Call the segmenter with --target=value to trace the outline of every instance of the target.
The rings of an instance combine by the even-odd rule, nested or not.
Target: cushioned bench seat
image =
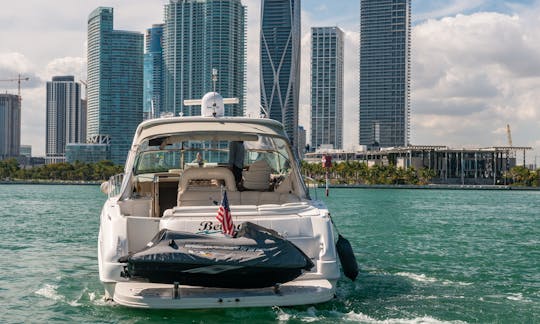
[[[248,191],[239,192],[237,191],[227,191],[228,200],[230,205],[252,205],[275,204],[283,204],[295,202],[299,202],[300,200],[297,196],[288,193],[270,192]],[[178,206],[210,206],[218,204],[221,202],[221,189],[208,189],[204,190],[199,188],[184,191],[179,197]]]

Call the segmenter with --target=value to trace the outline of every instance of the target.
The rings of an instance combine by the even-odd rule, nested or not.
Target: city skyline
[[[359,143],[369,148],[398,147],[408,146],[410,142],[410,32],[411,25],[410,16],[411,10],[410,6],[411,0],[361,0],[359,74]]]
[[[540,145],[538,126],[539,108],[534,105],[540,99],[535,90],[540,82],[538,37],[535,32],[539,24],[535,19],[540,11],[540,4],[535,1],[413,1],[412,61],[411,144],[437,144],[461,146],[485,146],[506,144],[505,125],[511,124],[514,143],[532,146],[537,149]],[[0,54],[0,78],[11,78],[20,72],[31,77],[31,81],[23,84],[22,123],[22,144],[31,144],[36,155],[44,155],[45,110],[43,84],[50,76],[70,74],[81,76],[84,70],[85,26],[87,13],[99,5],[112,5],[117,13],[115,29],[143,31],[151,25],[162,21],[162,8],[165,1],[150,4],[140,1],[132,1],[129,5],[119,2],[88,1],[83,4],[73,5],[67,2],[52,12],[36,1],[30,12],[18,10],[20,4],[9,4],[0,14],[6,23],[1,35]],[[356,61],[359,25],[359,1],[342,1],[332,6],[332,13],[323,7],[326,2],[315,0],[302,8],[302,78],[300,124],[309,128],[309,57],[305,50],[309,42],[309,28],[313,26],[336,25],[345,30],[345,111],[346,129],[356,127],[353,122],[357,101],[357,78],[358,65]],[[258,41],[260,8],[258,1],[242,1],[248,8],[248,82],[247,111],[258,105]],[[15,84],[1,83],[0,88],[16,94]],[[345,132],[345,148],[359,136]],[[58,46],[50,37],[62,38],[62,46]],[[36,29],[48,32],[43,34],[33,34]],[[432,37],[436,32],[442,37]]]
[[[319,149],[323,145],[332,145],[333,149],[343,149],[343,83],[344,63],[343,65],[344,49],[343,34],[342,30],[336,27],[312,27],[311,60],[311,140],[310,142],[311,150]]]
[[[146,30],[145,37],[144,70],[144,93],[143,97],[144,103],[143,107],[144,117],[143,119],[154,118],[160,115],[162,110],[163,94],[164,89],[163,84],[163,32],[164,24],[160,23],[161,24],[154,24]]]
[[[86,139],[86,113],[83,112],[81,98],[81,84],[74,81],[74,76],[53,76],[51,81],[48,81],[46,85],[47,96],[46,105],[47,114],[46,137],[46,164],[66,162],[65,153],[67,143],[84,143]]]
[[[298,149],[299,101],[301,57],[300,58],[301,26],[301,0],[261,0],[260,33],[260,60],[259,64],[260,80],[260,97],[261,113],[268,114],[268,117],[282,123],[294,149]]]
[[[19,96],[8,94],[0,94],[0,161],[6,158],[17,157],[20,153],[20,149],[21,145],[20,141],[21,135],[21,113]]]
[[[239,98],[239,103],[225,106],[225,116],[241,116],[245,109],[245,30],[245,9],[240,0],[233,0],[225,2],[214,1],[174,0],[164,6],[163,58],[164,96],[162,105],[164,111],[175,115],[194,116],[200,115],[200,106],[184,106],[184,100],[201,99],[204,94],[215,90],[225,97]],[[218,74],[215,86],[212,79],[214,68]]]
[[[117,164],[124,164],[128,152],[131,147],[134,132],[139,124],[143,119],[143,34],[138,32],[119,30],[114,27],[114,8],[108,7],[98,7],[91,12],[88,17],[88,57],[87,106],[87,144],[110,144],[111,148],[110,160]]]

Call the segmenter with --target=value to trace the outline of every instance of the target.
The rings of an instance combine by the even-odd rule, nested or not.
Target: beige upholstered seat
[[[243,173],[243,185],[245,189],[252,190],[268,190],[270,181],[271,169],[267,162],[264,160],[259,160],[250,165],[249,170]]]
[[[213,168],[190,168],[185,170],[180,180],[178,195],[178,206],[212,205],[216,201],[221,201],[221,188],[220,184],[224,183],[224,189],[227,191],[230,204],[239,203],[240,199],[232,172],[228,168],[220,167]]]

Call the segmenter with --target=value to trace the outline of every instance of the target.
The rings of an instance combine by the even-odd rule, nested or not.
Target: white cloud
[[[86,62],[84,58],[78,57],[64,57],[55,59],[48,63],[44,70],[43,75],[44,79],[49,80],[54,76],[70,75],[74,75],[77,80],[82,78],[85,73],[86,67]]]
[[[506,132],[500,132],[507,124],[511,125],[514,145],[538,147],[540,106],[540,94],[537,90],[540,86],[540,37],[537,32],[540,27],[538,16],[540,10],[536,7],[532,12],[509,15],[493,13],[478,13],[427,21],[414,27],[412,42],[412,60],[412,143],[417,144],[445,144],[458,147],[469,145],[486,146],[507,144]]]
[[[429,2],[427,3],[423,3],[422,5],[433,8],[433,9],[417,13],[413,18],[416,21],[422,21],[427,19],[442,18],[440,17],[452,16],[466,11],[471,10],[480,6],[486,2],[485,0],[441,0],[437,1],[431,0],[416,1],[419,2]],[[413,6],[419,4],[413,2]]]

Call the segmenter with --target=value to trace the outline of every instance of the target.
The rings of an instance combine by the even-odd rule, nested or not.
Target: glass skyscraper
[[[147,29],[145,39],[144,70],[144,119],[159,117],[162,110],[163,86],[163,24],[154,24],[151,28]]]
[[[407,146],[409,142],[410,116],[410,38],[411,26],[410,15],[411,9],[409,0],[361,0],[360,37],[359,118],[359,143],[370,148],[384,147]]]
[[[269,114],[269,118],[282,122],[293,147],[297,147],[298,137],[299,96],[300,80],[300,69],[301,11],[300,0],[262,0],[261,7],[260,61],[260,77],[261,105],[265,113]]]
[[[0,94],[0,160],[19,156],[20,148],[21,126],[21,107],[19,95],[4,94]]]
[[[311,44],[312,48],[311,55],[311,147],[316,150],[322,145],[331,145],[336,149],[343,149],[343,112],[344,44],[343,31],[337,27],[312,27]]]
[[[163,39],[164,74],[164,90],[163,111],[186,116],[200,115],[200,106],[184,106],[183,101],[187,99],[200,99],[208,92],[213,91],[212,70],[216,68],[219,74],[215,90],[225,97],[234,97],[239,99],[239,104],[225,105],[225,116],[240,116],[244,114],[246,89],[245,85],[246,67],[246,7],[242,5],[241,0],[171,0],[165,7],[165,19]]]
[[[65,148],[68,143],[80,143],[85,141],[86,135],[83,131],[86,117],[83,113],[81,105],[81,87],[79,83],[75,82],[73,76],[56,76],[46,83],[46,163],[56,163],[65,161]]]
[[[134,133],[143,116],[143,34],[136,32],[113,30],[113,8],[99,7],[92,12],[88,19],[88,61],[87,142],[98,144],[111,144],[111,160],[116,164],[124,164],[128,152],[130,148]]]

